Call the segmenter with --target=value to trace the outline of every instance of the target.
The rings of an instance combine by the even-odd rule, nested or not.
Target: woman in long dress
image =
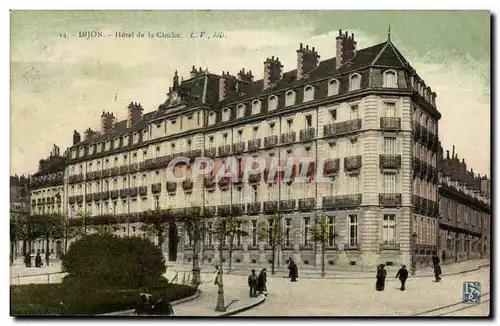
[[[387,272],[384,267],[386,266],[384,264],[380,264],[378,267],[377,274],[376,279],[377,277],[376,286],[376,290],[379,291],[383,291],[385,287],[385,281],[387,273]]]

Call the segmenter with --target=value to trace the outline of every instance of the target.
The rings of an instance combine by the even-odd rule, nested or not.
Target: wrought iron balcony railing
[[[357,155],[355,156],[345,157],[344,160],[344,170],[349,171],[353,170],[360,169],[362,165],[362,157],[361,155]]]
[[[216,157],[217,149],[218,148],[212,147],[211,148],[205,149],[205,156],[212,158]]]
[[[240,142],[232,145],[233,153],[241,153],[245,151],[245,142]]]
[[[301,198],[303,199],[299,199],[299,210],[304,211],[306,211],[314,209],[316,205],[316,199],[314,198]]]
[[[338,173],[339,171],[340,163],[340,159],[338,158],[334,159],[329,159],[325,161],[324,166],[324,172],[325,176],[332,176]]]
[[[394,131],[401,130],[401,118],[397,117],[381,117],[380,120],[380,129],[388,131]]]
[[[322,204],[323,208],[334,208],[353,207],[357,207],[361,205],[362,201],[362,194],[349,194],[351,195],[347,195],[327,196],[322,198]]]
[[[222,145],[218,147],[218,155],[221,156],[225,156],[230,154],[231,152],[231,147],[228,143],[228,145]]]
[[[167,182],[166,185],[167,193],[171,195],[171,194],[175,194],[177,189],[177,183],[175,182]]]
[[[281,134],[281,143],[284,144],[291,143],[296,141],[296,132],[294,131],[290,131],[292,132],[289,132]]]
[[[111,199],[117,199],[119,196],[119,191],[117,190],[112,190],[111,189],[110,194]]]
[[[304,129],[300,131],[300,135],[299,137],[301,141],[313,139],[316,137],[316,132],[315,128],[311,127],[310,128]]]
[[[161,193],[161,183],[156,183],[151,185],[151,191],[154,195],[155,194]]]
[[[247,203],[247,214],[255,214],[260,212],[261,208],[261,203],[259,202],[256,202],[252,203]]]
[[[264,207],[264,212],[269,213],[277,212],[278,210],[278,201],[267,201],[263,203]]]
[[[383,206],[401,206],[401,193],[379,193],[379,204]]]
[[[324,136],[328,137],[330,136],[334,136],[347,133],[356,132],[360,130],[361,130],[362,124],[361,119],[352,119],[354,120],[350,120],[331,124],[327,125],[324,126]]]
[[[127,188],[123,189],[120,189],[120,198],[122,198],[123,199],[128,197],[129,193],[129,189]]]
[[[244,213],[245,209],[245,204],[237,203],[239,204],[232,204],[231,208],[232,214],[234,214],[239,215]]]
[[[146,196],[147,196],[148,192],[148,187],[146,186],[140,186],[139,189],[139,196],[143,197]]]
[[[294,210],[296,206],[296,200],[294,199],[288,199],[286,200],[281,200],[280,203],[280,210],[283,211]]]
[[[278,142],[278,137],[277,135],[273,135],[264,138],[264,147],[268,148],[269,147],[273,147],[277,146]]]
[[[133,198],[137,197],[138,193],[138,187],[132,187],[130,188],[129,189],[129,196],[131,197],[135,197]]]
[[[193,187],[193,181],[190,179],[185,179],[187,180],[183,180],[182,185],[184,191],[187,192],[192,191]]]
[[[401,168],[401,155],[391,154],[380,154],[379,157],[379,163],[380,167],[385,168],[393,168],[397,169]]]
[[[210,189],[216,188],[215,187],[215,176],[205,176],[204,179],[204,184],[205,188]]]
[[[255,151],[260,149],[261,145],[261,139],[253,139],[248,141],[248,150],[251,151]]]

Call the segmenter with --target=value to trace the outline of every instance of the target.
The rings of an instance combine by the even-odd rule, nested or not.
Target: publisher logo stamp
[[[480,282],[464,282],[463,285],[463,302],[466,303],[471,304],[480,302],[481,296],[481,286]]]

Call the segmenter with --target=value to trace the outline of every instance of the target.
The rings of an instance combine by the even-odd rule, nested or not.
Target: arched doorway
[[[176,261],[177,259],[178,240],[178,236],[177,227],[174,221],[169,224],[168,237],[168,260],[171,261]]]

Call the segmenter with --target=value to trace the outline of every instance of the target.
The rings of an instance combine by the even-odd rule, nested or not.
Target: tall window
[[[384,146],[383,151],[384,149],[384,154],[388,154],[392,155],[396,154],[396,138],[394,137],[384,137]]]
[[[395,218],[396,218],[394,214],[385,214],[383,217],[383,221],[382,238],[383,244],[389,244],[394,245],[395,243],[395,231],[396,223]]]
[[[336,80],[334,79],[330,81],[328,85],[328,96],[337,95],[339,92],[339,82]]]
[[[305,118],[305,128],[307,129],[312,127],[312,115],[306,115]]]
[[[225,133],[221,136],[223,136],[223,145],[227,145],[228,143],[228,137],[227,133]]]
[[[359,174],[352,174],[350,175],[349,176],[349,194],[358,194],[360,193],[359,181]]]
[[[236,203],[240,203],[240,204],[244,203],[244,196],[243,187],[236,187]]]
[[[329,112],[329,118],[331,123],[335,123],[337,119],[337,109],[330,109]]]
[[[237,225],[236,228],[237,232],[236,239],[236,246],[241,246],[241,235],[242,227],[242,223],[241,221],[237,221]]]
[[[354,156],[358,155],[359,151],[358,141],[356,138],[348,141],[347,146],[348,152],[348,156]]]
[[[241,129],[237,131],[237,142],[241,142],[242,140],[243,129],[242,131]]]
[[[271,184],[268,184],[267,193],[267,197],[268,201],[276,200],[275,199],[275,185],[273,183],[269,183]]]
[[[273,95],[274,96],[269,97],[268,106],[268,111],[271,111],[277,109],[278,102],[278,98],[277,97]]]
[[[358,222],[357,215],[348,215],[348,242],[350,246],[357,246],[358,244]]]
[[[258,201],[258,188],[255,184],[255,186],[253,186],[252,199],[253,203],[259,202]]]
[[[273,233],[275,233],[273,229],[274,224],[274,220],[273,219],[269,219],[268,221],[267,228],[267,232],[268,238],[267,240],[269,245],[273,244],[273,238],[275,234]]]
[[[396,193],[396,174],[394,173],[383,173],[383,189],[384,193]]]
[[[288,119],[286,122],[286,131],[289,132],[293,130],[293,119]]]
[[[384,71],[383,86],[387,88],[396,88],[397,86],[397,75],[395,71],[389,70],[385,72]]]
[[[285,106],[291,106],[295,104],[295,92],[293,91],[288,91],[285,96]]]
[[[261,111],[261,102],[258,100],[256,100],[252,102],[252,114],[259,114]]]
[[[292,199],[292,189],[291,185],[287,183],[283,183],[283,196],[285,200],[289,200]]]
[[[211,232],[206,232],[207,236],[206,239],[206,243],[208,246],[212,246],[213,244],[213,233]],[[213,227],[213,223],[212,222],[208,222],[206,225],[207,230],[209,230],[211,231]]]
[[[252,220],[251,223],[251,228],[250,232],[251,236],[251,245],[254,247],[258,246],[257,245],[257,220]]]
[[[303,244],[304,246],[308,246],[309,244],[310,238],[309,240],[310,222],[310,217],[304,217],[303,220]]]
[[[127,188],[127,179],[125,176],[122,181],[122,188]]]
[[[329,192],[330,196],[334,196],[338,194],[338,183],[336,179],[336,177],[331,177],[330,180],[328,187],[329,187]]]
[[[354,120],[359,118],[359,108],[357,104],[355,104],[350,106],[350,120]]]
[[[309,101],[314,100],[314,88],[311,86],[306,86],[304,90],[304,102],[305,102]]]
[[[224,108],[226,109],[223,109],[222,113],[223,121],[229,121],[230,117],[230,112],[229,108]]]
[[[285,239],[284,243],[286,247],[290,247],[291,245],[290,236],[292,220],[291,218],[286,218],[285,221],[285,228],[284,233]]]
[[[395,117],[396,115],[396,103],[392,102],[385,102],[384,105],[385,113],[385,117]]]
[[[216,120],[216,116],[214,112],[210,112],[208,118],[208,124],[211,125],[215,124]]]
[[[243,118],[245,114],[245,105],[243,104],[239,104],[237,108],[237,118]]]
[[[327,219],[327,228],[328,246],[331,246],[329,247],[335,246],[335,217],[333,216],[329,216]]]
[[[352,75],[351,75],[349,83],[349,90],[352,91],[359,90],[360,88],[361,76],[358,74],[354,74]]]
[[[253,126],[252,133],[252,139],[254,140],[258,138],[258,131],[259,129],[256,125],[254,128]]]

